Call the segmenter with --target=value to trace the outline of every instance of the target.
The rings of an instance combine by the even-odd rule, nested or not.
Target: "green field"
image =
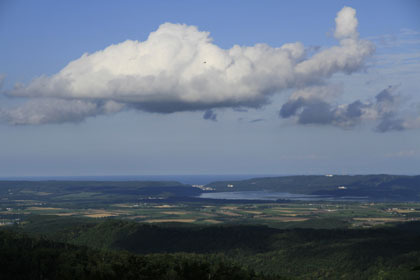
[[[138,204],[130,203],[124,203],[112,204],[107,207],[90,207],[76,208],[75,205],[68,207],[68,201],[62,207],[57,203],[48,204],[35,200],[20,200],[18,201],[9,201],[8,207],[2,207],[0,213],[2,223],[15,222],[24,222],[26,218],[32,215],[50,215],[80,217],[88,217],[97,219],[110,218],[128,219],[139,222],[152,223],[174,222],[200,224],[218,224],[222,223],[245,224],[263,224],[278,228],[291,227],[315,227],[317,222],[322,227],[368,227],[380,225],[420,220],[420,203],[382,203],[332,202],[300,202],[282,203],[232,204],[209,203],[201,204],[196,202],[190,203],[184,202],[176,204],[142,203]],[[71,198],[83,200],[84,196],[75,195]],[[331,226],[324,222],[330,220]]]

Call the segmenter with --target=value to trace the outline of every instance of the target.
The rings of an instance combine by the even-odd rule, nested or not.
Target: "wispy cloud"
[[[420,155],[420,151],[419,150],[415,150],[411,149],[412,150],[404,150],[392,153],[389,153],[385,155],[385,157],[390,158],[407,158],[416,157]]]
[[[409,29],[401,29],[399,33],[393,34],[383,34],[381,35],[368,37],[368,39],[374,42],[378,47],[383,48],[392,48],[404,46],[405,47],[420,45],[420,32],[415,30]]]

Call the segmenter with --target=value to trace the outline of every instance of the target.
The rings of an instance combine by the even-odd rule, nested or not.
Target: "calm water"
[[[237,191],[235,192],[215,192],[203,193],[198,197],[203,198],[217,199],[250,200],[265,200],[274,201],[280,199],[294,200],[307,201],[322,200],[337,201],[362,201],[367,200],[367,197],[344,196],[340,197],[313,195],[295,194],[284,192],[258,191]]]

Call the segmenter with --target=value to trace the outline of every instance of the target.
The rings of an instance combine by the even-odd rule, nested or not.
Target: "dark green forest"
[[[282,279],[277,277],[268,277],[261,275],[256,275],[253,271],[247,270],[226,260],[222,257],[182,253],[174,254],[135,255],[127,252],[91,249],[85,246],[77,246],[66,243],[57,242],[40,237],[36,238],[10,231],[0,231],[0,279],[151,279],[175,279],[218,279],[222,280],[233,279],[256,279]]]
[[[27,224],[14,227],[1,231],[1,270],[4,279],[113,279],[117,277],[121,279],[420,279],[420,223],[416,222],[366,229],[276,229],[265,226],[220,225],[216,226],[203,226],[170,224],[152,225],[114,219],[94,221],[86,219],[45,217],[32,217]]]

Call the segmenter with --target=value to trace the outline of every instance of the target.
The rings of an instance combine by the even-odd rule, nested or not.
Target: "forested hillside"
[[[71,245],[40,238],[36,238],[10,231],[0,230],[0,279],[58,279],[62,280],[69,279],[114,279],[123,280],[128,279],[161,280],[195,280],[199,279],[220,280],[256,280],[283,279],[279,277],[268,277],[261,275],[257,275],[252,271],[233,264],[220,256],[209,256],[193,254],[157,254],[142,256],[120,251],[97,250],[82,246]]]
[[[117,220],[110,220],[96,223],[79,221],[67,227],[53,227],[53,220],[48,220],[51,230],[47,230],[45,222],[40,219],[19,229],[29,233],[44,236],[62,244],[70,244],[104,250],[128,251],[145,256],[149,254],[177,254],[181,252],[209,257],[217,256],[243,267],[251,268],[257,272],[279,277],[302,279],[339,279],[418,279],[420,275],[417,269],[420,264],[420,224],[412,222],[395,226],[366,229],[275,229],[264,226],[225,225],[221,226],[163,225],[149,225]]]

